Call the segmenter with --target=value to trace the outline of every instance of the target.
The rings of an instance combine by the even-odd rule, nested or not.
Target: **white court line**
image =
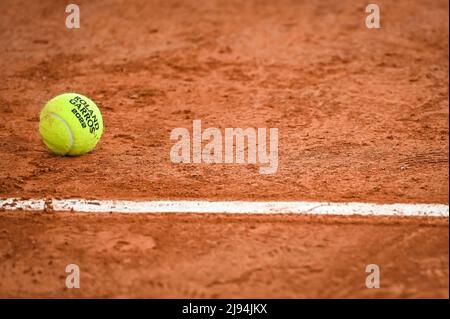
[[[56,199],[31,199],[25,200],[11,198],[7,199],[0,199],[0,210],[15,210],[38,211],[49,210],[62,212],[67,211],[86,213],[107,213],[111,212],[118,213],[215,213],[238,214],[294,214],[317,215],[352,215],[375,216],[414,216],[449,217],[449,205],[445,204],[381,204],[352,202],[346,203],[324,202],[290,201],[200,201],[191,200],[139,201],[115,200]]]

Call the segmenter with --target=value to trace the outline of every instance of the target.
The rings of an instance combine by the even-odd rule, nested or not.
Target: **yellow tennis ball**
[[[59,155],[67,155],[74,156],[83,154],[89,152],[94,148],[101,137],[103,132],[103,121],[100,111],[94,102],[88,98],[80,94],[74,93],[64,93],[53,98],[45,105],[40,114],[39,130],[44,142],[50,150]]]

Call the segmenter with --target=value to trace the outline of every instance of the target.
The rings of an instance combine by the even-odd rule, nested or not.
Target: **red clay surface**
[[[448,222],[442,219],[374,218],[351,218],[267,216],[141,215],[90,215],[62,213],[2,213],[0,220],[0,275],[0,297],[40,297],[163,298],[298,298],[448,298]],[[81,273],[80,289],[65,289],[65,266],[73,263],[79,265]],[[378,264],[381,272],[381,287],[377,289],[366,289],[366,264]]]
[[[65,29],[65,1],[0,1],[0,27],[0,198],[76,197],[102,199],[209,199],[358,201],[388,203],[448,203],[448,82],[448,1],[380,1],[382,29],[368,29],[364,25],[366,1],[206,1],[77,1],[81,9],[81,29]],[[448,220],[347,218],[341,219],[268,216],[263,217],[62,215],[0,212],[0,297],[108,297],[117,296],[160,297],[175,296],[250,297],[448,297]],[[279,169],[275,175],[259,175],[257,165],[176,165],[169,162],[170,132],[175,127],[191,128],[193,119],[201,119],[204,127],[274,127],[279,129]],[[105,121],[105,134],[94,152],[78,158],[63,158],[52,155],[44,146],[38,134],[39,112],[49,98],[68,90],[85,94],[98,103]],[[87,279],[76,292],[63,290],[65,264],[78,261]],[[378,262],[383,272],[382,290],[364,290],[365,264]]]

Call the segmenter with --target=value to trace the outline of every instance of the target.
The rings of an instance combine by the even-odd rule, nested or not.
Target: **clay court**
[[[449,298],[449,227],[448,222],[449,170],[449,5],[447,0],[376,1],[381,9],[381,29],[366,29],[366,1],[142,1],[76,1],[81,11],[81,28],[66,29],[66,6],[71,2],[51,0],[33,1],[1,0],[0,7],[0,199],[66,199],[156,201],[302,201],[348,203],[447,205],[445,217],[288,214],[156,213],[141,214],[60,212],[47,205],[43,211],[0,209],[0,298],[331,298]],[[201,119],[203,128],[278,128],[278,171],[273,174],[260,174],[258,164],[175,164],[170,160],[171,132],[174,128],[191,128],[195,119]],[[57,157],[46,148],[39,134],[39,112],[49,99],[64,92],[78,92],[94,99],[102,113],[106,131],[95,150],[80,157]],[[76,263],[81,269],[81,289],[67,289],[65,266]],[[365,286],[367,264],[379,264],[381,271],[381,288],[369,289]]]

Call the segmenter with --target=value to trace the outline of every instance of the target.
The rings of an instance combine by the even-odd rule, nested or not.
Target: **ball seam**
[[[66,128],[69,133],[70,141],[70,145],[69,149],[64,155],[68,154],[72,150],[74,143],[74,137],[71,129],[66,120],[57,114],[53,112],[50,112],[49,115],[50,115],[61,121]]]

